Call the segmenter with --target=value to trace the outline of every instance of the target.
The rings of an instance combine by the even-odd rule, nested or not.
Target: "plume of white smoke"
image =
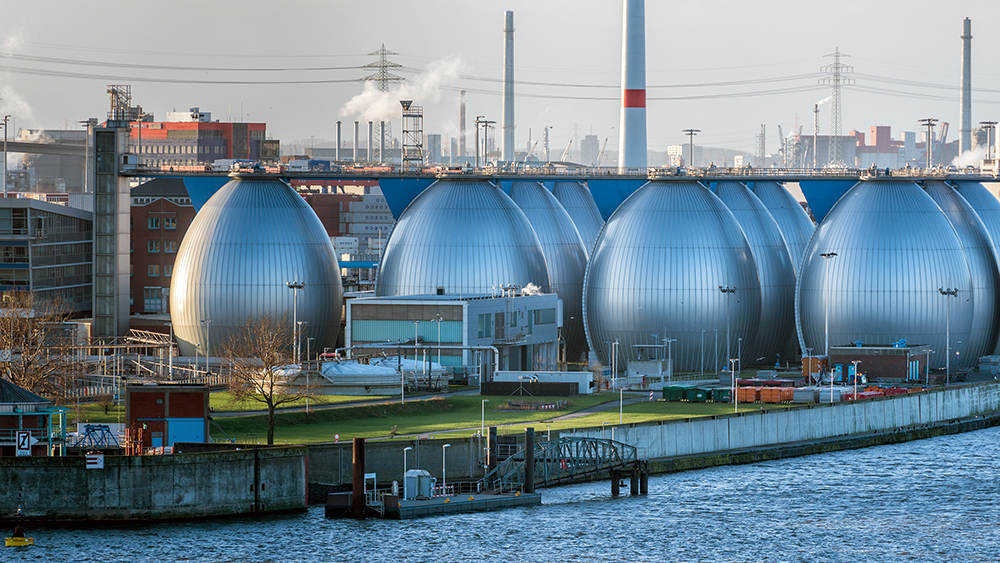
[[[369,81],[365,83],[363,91],[346,102],[339,112],[342,117],[355,116],[364,121],[390,120],[398,116],[400,111],[399,101],[407,99],[413,100],[420,104],[438,102],[441,97],[441,86],[457,77],[462,64],[458,57],[449,57],[431,63],[424,72],[388,91],[379,91],[373,82]]]
[[[542,293],[541,288],[537,285],[533,283],[529,282],[527,285],[522,288],[521,293],[524,295],[538,295]]]
[[[963,152],[954,158],[951,164],[962,169],[968,166],[973,166],[977,167],[981,165],[986,155],[986,147],[976,147],[976,148],[969,150]]]
[[[5,38],[2,46],[2,50],[8,53],[18,52],[23,48],[24,42],[24,29],[16,29]]]
[[[818,101],[815,105],[819,106],[823,106],[824,104],[828,103],[832,100],[832,96],[828,96]]]

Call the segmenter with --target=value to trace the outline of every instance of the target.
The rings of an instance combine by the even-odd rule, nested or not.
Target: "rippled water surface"
[[[372,560],[531,560],[614,559],[619,560],[714,559],[937,560],[997,560],[1000,556],[1000,450],[1000,428],[895,445],[732,467],[723,467],[650,478],[648,497],[611,499],[608,481],[542,491],[544,506],[407,521],[325,520],[321,506],[302,514],[258,519],[232,519],[182,524],[154,524],[135,528],[67,529],[34,529],[37,547],[16,552],[17,557],[51,560],[191,559]],[[16,555],[6,550],[0,560]]]

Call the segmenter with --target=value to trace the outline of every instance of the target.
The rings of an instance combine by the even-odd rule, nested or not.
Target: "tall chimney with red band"
[[[618,166],[620,172],[634,171],[638,170],[644,172],[647,165],[645,51],[644,0],[623,0],[622,73],[622,104],[620,116],[619,161]]]

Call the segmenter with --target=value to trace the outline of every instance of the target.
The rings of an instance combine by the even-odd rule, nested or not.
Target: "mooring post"
[[[493,470],[498,464],[499,447],[498,440],[498,432],[497,427],[491,426],[488,430],[488,441],[487,448],[488,452],[487,459],[487,464],[488,470]]]
[[[352,470],[353,486],[351,501],[351,513],[354,518],[364,518],[366,509],[366,503],[364,487],[365,463],[365,438],[353,438],[353,466]]]
[[[639,474],[639,470],[638,466],[633,466],[630,476],[630,496],[638,496],[640,493],[640,488],[639,483],[640,479]]]
[[[616,498],[620,496],[620,477],[617,471],[611,470],[610,474],[611,478],[611,493],[613,498]]]
[[[534,472],[535,467],[534,450],[534,429],[530,427],[525,429],[525,466],[524,493],[531,494],[535,493]]]
[[[640,495],[648,495],[648,481],[649,473],[648,466],[645,462],[641,467],[640,480]]]

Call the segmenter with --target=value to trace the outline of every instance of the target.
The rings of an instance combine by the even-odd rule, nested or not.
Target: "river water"
[[[740,466],[715,468],[650,478],[648,497],[611,499],[608,481],[544,490],[542,507],[404,521],[326,520],[322,507],[312,507],[307,513],[256,519],[230,519],[192,523],[156,524],[126,528],[32,530],[37,547],[1,553],[0,559],[16,557],[56,560],[190,559],[199,560],[329,560],[366,561],[411,560],[638,560],[646,561],[710,559],[733,560],[787,559],[860,560],[997,560],[1000,556],[1000,427],[975,432],[893,445]]]

